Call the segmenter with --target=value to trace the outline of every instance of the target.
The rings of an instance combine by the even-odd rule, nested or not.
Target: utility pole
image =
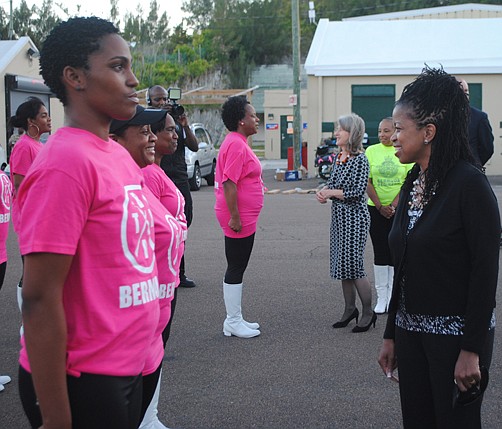
[[[299,0],[291,0],[292,10],[292,21],[293,73],[293,82],[294,98],[293,113],[294,117],[293,122],[293,143],[294,165],[294,170],[299,170],[301,165],[301,151],[302,147],[301,130],[301,102],[300,93],[301,89],[300,85],[301,81],[300,74],[300,32],[299,9]]]
[[[10,18],[8,32],[8,40],[12,40],[13,38],[14,33],[13,22],[13,0],[10,0]]]

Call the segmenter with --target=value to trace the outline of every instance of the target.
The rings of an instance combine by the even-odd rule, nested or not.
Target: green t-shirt
[[[371,146],[367,148],[365,153],[368,159],[370,166],[370,178],[377,194],[381,204],[385,206],[391,204],[397,194],[398,194],[408,172],[412,168],[414,164],[401,164],[399,160],[395,155],[395,148],[392,146],[386,146],[380,143]],[[368,198],[368,204],[372,206],[376,205]]]

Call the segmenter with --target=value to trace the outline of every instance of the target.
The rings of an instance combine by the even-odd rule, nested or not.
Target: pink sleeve
[[[225,156],[225,162],[223,167],[222,178],[221,182],[223,183],[228,180],[230,180],[236,184],[238,183],[242,175],[243,168],[244,164],[244,151],[242,145],[233,144],[228,146]]]
[[[145,184],[156,198],[160,199],[163,192],[163,184],[157,174],[155,170],[151,169],[151,165],[143,169],[143,173],[145,180]]]
[[[16,151],[15,149],[11,158],[11,173],[25,176],[33,162],[32,152],[29,146],[25,145],[20,145]]]
[[[19,236],[21,255],[37,252],[45,252],[61,254],[74,255],[85,224],[87,219],[91,201],[90,191],[85,192],[81,185],[64,173],[56,170],[37,172],[28,176],[20,186],[18,196],[21,208],[21,218]],[[88,188],[92,188],[92,184],[87,184]]]

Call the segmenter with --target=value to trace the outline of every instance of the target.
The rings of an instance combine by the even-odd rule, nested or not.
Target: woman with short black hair
[[[142,374],[159,321],[158,278],[153,246],[154,234],[148,201],[143,191],[144,180],[139,167],[124,148],[109,138],[110,120],[132,118],[139,102],[135,88],[139,83],[132,71],[132,59],[129,46],[112,23],[95,17],[70,19],[55,27],[43,44],[40,61],[42,75],[46,83],[65,105],[65,125],[52,135],[26,175],[19,193],[21,213],[20,249],[25,258],[23,293],[23,313],[24,333],[20,358],[19,385],[23,407],[32,427],[48,429],[136,429],[139,424],[142,395]]]
[[[223,284],[224,299],[227,315],[223,325],[223,332],[226,337],[232,335],[242,338],[250,338],[260,335],[259,324],[248,322],[242,318],[241,303],[243,284],[243,276],[248,264],[254,243],[258,220],[264,201],[264,188],[261,176],[262,170],[260,162],[247,143],[247,138],[257,132],[259,121],[254,108],[245,97],[235,96],[228,99],[222,106],[222,119],[229,132],[220,147],[216,167],[214,192],[216,197],[215,210],[216,216],[225,236],[225,252],[227,263]]]

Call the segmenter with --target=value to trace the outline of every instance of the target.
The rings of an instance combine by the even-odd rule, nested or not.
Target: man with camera
[[[181,90],[176,88],[170,88],[169,92],[160,85],[156,85],[149,88],[147,92],[147,101],[148,105],[154,108],[166,109],[175,121],[178,138],[178,145],[174,154],[164,156],[161,161],[161,167],[167,175],[175,184],[185,198],[185,214],[189,228],[193,217],[193,206],[190,189],[185,158],[185,146],[193,152],[197,152],[199,148],[196,138],[189,126],[188,120],[183,107],[177,104],[177,100],[181,99]],[[197,286],[192,279],[187,278],[185,274],[185,261],[183,256],[180,267],[180,282],[179,286],[189,288]]]

